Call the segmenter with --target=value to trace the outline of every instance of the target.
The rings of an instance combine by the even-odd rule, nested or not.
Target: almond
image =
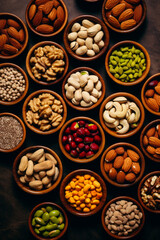
[[[154,147],[160,147],[160,139],[159,139],[155,137],[149,137],[149,144]]]
[[[62,20],[58,18],[58,19],[55,20],[54,25],[54,30],[56,31],[61,27],[63,22],[62,21]]]
[[[125,9],[125,3],[123,3],[116,5],[112,10],[112,14],[116,17],[118,17]]]
[[[35,3],[37,6],[38,6],[42,4],[44,4],[50,0],[36,0]]]
[[[120,28],[120,24],[118,20],[114,17],[111,15],[108,16],[108,21],[112,26],[116,28]]]
[[[149,89],[145,92],[145,96],[148,97],[153,97],[154,93],[154,90],[153,89]]]
[[[153,157],[156,158],[160,159],[160,155],[156,154],[154,154]]]
[[[104,162],[104,169],[108,174],[109,171],[112,167],[112,163],[108,163]]]
[[[23,29],[22,28],[19,32],[19,40],[20,42],[24,42],[25,38],[25,34]]]
[[[143,137],[143,145],[146,146],[148,145],[148,139],[146,135]]]
[[[64,10],[60,5],[57,9],[57,18],[61,20],[63,22],[65,18],[65,15]]]
[[[54,21],[56,19],[57,15],[57,11],[54,7],[50,13],[49,12],[48,18],[52,21]]]
[[[37,8],[35,4],[32,4],[29,9],[29,11],[28,15],[30,20],[32,20],[36,13],[36,10]]]
[[[128,3],[133,4],[137,4],[141,1],[139,0],[126,0]]]
[[[160,125],[157,125],[158,131],[158,135],[160,138]]]
[[[125,151],[123,147],[117,147],[115,150],[118,155],[120,155],[124,154],[124,150]]]
[[[8,44],[4,44],[3,49],[5,52],[11,55],[16,54],[18,51],[18,49],[13,46],[12,46]]]
[[[159,138],[158,132],[156,130],[154,136],[154,137]]]
[[[7,22],[8,25],[13,27],[17,29],[18,31],[21,27],[20,24],[14,20],[12,19],[8,19]]]
[[[156,131],[155,127],[153,127],[149,129],[146,133],[146,135],[148,138],[154,135],[155,133],[155,129]]]
[[[54,30],[53,26],[46,24],[42,24],[38,26],[37,26],[36,30],[41,33],[48,34],[53,32]]]
[[[142,5],[140,3],[139,5],[135,7],[134,12],[134,20],[138,23],[139,23],[142,17],[143,11]]]
[[[136,161],[137,162],[138,161],[140,157],[135,151],[128,149],[127,152],[128,156],[130,157],[132,161]]]
[[[116,151],[113,149],[109,151],[108,151],[105,157],[105,161],[107,162],[111,162],[117,155]]]
[[[136,25],[136,21],[133,19],[128,19],[130,20],[123,21],[121,24],[121,29],[123,30],[127,30],[132,28]]]
[[[52,9],[54,4],[54,1],[48,1],[48,2],[44,4],[43,9],[42,9],[45,14],[48,15]]]
[[[118,21],[121,22],[125,21],[133,17],[134,13],[132,9],[125,9],[127,10],[123,11],[119,17]]]
[[[132,5],[128,3],[124,0],[122,0],[121,4],[122,3],[125,3],[126,9],[130,8],[133,9],[134,8],[133,5]]]
[[[4,28],[6,25],[6,20],[4,19],[0,19],[0,30],[4,29]]]
[[[136,175],[133,173],[129,173],[125,176],[125,180],[129,182],[134,182],[136,179]]]
[[[49,19],[45,17],[42,18],[42,23],[44,24],[48,24],[49,23]]]
[[[128,156],[126,150],[123,155],[124,160],[127,156]]]
[[[159,112],[159,107],[157,101],[153,98],[148,98],[146,102],[149,108],[151,108],[153,111],[158,112]]]
[[[159,95],[160,93],[160,86],[156,86],[155,89],[155,90]]]
[[[121,168],[124,162],[124,158],[121,156],[117,156],[114,161],[113,166],[113,167],[117,169]]]
[[[123,171],[119,171],[116,177],[117,182],[120,183],[124,183],[125,179],[125,173]]]
[[[19,40],[19,32],[13,27],[9,27],[8,29],[8,33],[9,35],[17,40]]]
[[[38,27],[36,26],[40,25],[41,21],[42,21],[43,15],[42,10],[38,10],[34,17],[32,22],[34,27]]]
[[[117,174],[117,172],[115,168],[111,168],[109,171],[109,177],[113,180],[116,178]]]
[[[137,162],[133,162],[132,165],[131,170],[132,168],[132,170],[135,174],[139,174],[141,169],[140,166],[141,165]]]
[[[60,2],[56,0],[54,0],[54,6],[56,9],[59,5],[60,7]]]
[[[107,10],[111,9],[118,4],[119,4],[120,0],[107,0],[105,6],[106,11]]]
[[[7,36],[5,34],[1,34],[3,35],[0,35],[0,50],[2,50],[4,45],[5,43],[6,45],[7,40]]]
[[[153,97],[156,101],[158,105],[159,107],[160,105],[160,95],[159,95],[155,93]]]
[[[130,157],[128,157],[124,159],[124,163],[123,164],[122,169],[124,172],[128,172],[130,169],[132,165],[132,161]]]
[[[42,5],[40,5],[38,6],[38,10],[41,10],[42,12],[44,5],[43,3]]]
[[[21,49],[22,47],[22,46],[17,40],[13,38],[9,38],[9,42],[10,44],[18,49]]]
[[[8,29],[6,28],[7,29],[3,29],[2,28],[1,33],[6,35],[7,39],[7,42],[9,38]]]
[[[160,155],[160,148],[156,148],[155,151],[156,154]]]

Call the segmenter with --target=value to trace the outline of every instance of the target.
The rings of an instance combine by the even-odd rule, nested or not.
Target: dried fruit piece
[[[40,24],[42,20],[43,15],[42,10],[38,10],[34,17],[32,22],[34,27],[37,27],[39,24],[40,26]]]
[[[105,161],[107,162],[111,162],[117,155],[116,151],[113,149],[109,151],[108,151],[105,157]]]
[[[119,171],[116,177],[117,182],[120,183],[124,183],[125,179],[125,173],[123,171]]]
[[[105,6],[106,11],[107,10],[111,9],[115,6],[121,1],[119,0],[113,0],[115,1],[111,0],[107,0]]]
[[[135,7],[134,12],[134,20],[138,23],[139,23],[142,17],[143,11],[142,5],[140,3],[139,5]]]
[[[108,22],[113,26],[116,28],[120,28],[120,24],[118,20],[114,17],[111,15],[109,15],[108,18]]]
[[[20,24],[14,20],[12,19],[8,19],[7,22],[8,25],[13,27],[17,29],[18,31],[21,27]]]
[[[153,111],[158,112],[159,112],[159,107],[157,101],[153,98],[148,98],[146,102],[149,108],[151,108]]]
[[[36,5],[34,4],[32,4],[29,9],[29,11],[28,15],[30,20],[32,20],[36,13]]]
[[[118,17],[125,9],[125,3],[121,3],[117,5],[112,9],[112,14],[116,17]]]
[[[45,24],[40,24],[42,25],[37,26],[36,30],[41,33],[47,34],[52,33],[54,29],[53,26]]]
[[[137,162],[138,161],[140,157],[135,151],[128,149],[127,152],[128,156],[133,160],[131,161],[136,161]]]
[[[133,17],[134,13],[132,9],[125,9],[127,10],[123,11],[119,17],[118,21],[121,22],[125,21]]]

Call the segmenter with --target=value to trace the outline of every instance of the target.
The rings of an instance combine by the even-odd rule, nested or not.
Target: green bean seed
[[[50,219],[52,223],[60,224],[58,223],[60,223],[60,219],[58,219],[62,217],[60,217],[58,218],[54,216],[53,215]]]
[[[36,224],[35,218],[33,218],[32,221],[31,225],[32,223],[32,227],[33,226],[37,225]]]
[[[51,224],[53,225],[48,225],[44,228],[47,228],[45,229],[49,231],[57,229],[58,225],[56,224]]]
[[[60,215],[60,212],[57,210],[53,210],[49,213],[50,217],[55,216],[56,217]]]
[[[63,222],[61,225],[58,225],[58,229],[61,230],[63,230],[65,225]]]
[[[43,219],[39,217],[35,217],[36,224],[37,223],[41,225],[45,225],[45,223]]]
[[[59,230],[54,230],[49,233],[50,238],[51,237],[55,237],[59,235],[60,234],[60,230],[58,229]]]
[[[41,232],[46,230],[45,226],[43,226],[39,228],[40,233]]]
[[[50,216],[48,212],[46,212],[42,215],[42,219],[46,222],[48,222],[50,218]]]
[[[51,212],[53,209],[53,207],[49,206],[47,206],[46,209],[47,212]],[[82,70],[81,74],[84,75],[82,74],[83,72]]]
[[[41,210],[37,210],[34,215],[34,217],[41,217],[42,216],[44,212]]]
[[[39,236],[40,232],[36,227],[34,230],[36,233],[37,234],[38,234]]]
[[[49,231],[46,231],[42,233],[43,237],[48,237],[49,235]]]

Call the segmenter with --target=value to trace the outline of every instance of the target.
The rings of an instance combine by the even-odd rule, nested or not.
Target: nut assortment
[[[81,56],[85,56],[92,57],[99,53],[100,51],[104,46],[104,33],[101,25],[93,22],[87,19],[83,19],[81,23],[77,23],[79,22],[74,23],[71,29],[71,31],[68,35],[68,39],[70,42],[70,47],[77,55]]]
[[[67,200],[71,205],[74,208],[78,211],[82,212],[87,213],[93,210],[99,205],[100,201],[101,198],[103,194],[102,191],[102,187],[100,183],[92,176],[88,174],[86,174],[81,176],[79,175],[76,176],[66,185],[65,190],[65,197]]]
[[[58,31],[64,23],[65,17],[65,12],[62,4],[61,1],[57,0],[35,0],[30,6],[28,12],[28,17],[31,25],[36,32],[43,34],[51,34]]]
[[[28,106],[28,110],[26,113],[26,119],[28,123],[41,130],[42,131],[47,131],[51,129],[51,128],[55,128],[61,123],[63,116],[63,107],[62,102],[52,95],[44,92],[36,97],[35,97],[29,101]]]
[[[136,231],[141,224],[143,214],[135,203],[131,201],[125,200],[121,200],[113,203],[109,206],[106,212],[105,221],[105,223],[109,231],[113,234],[120,236],[128,236],[133,233],[132,232]]]
[[[57,80],[63,73],[64,72],[65,64],[64,55],[63,50],[53,45],[47,45],[45,46],[39,47],[34,50],[34,53],[30,59],[31,70],[34,77],[39,80],[48,82]]]
[[[150,81],[147,86],[145,93],[144,92],[145,97],[145,101],[149,108],[154,111],[157,112],[159,112],[160,102],[160,83],[159,81],[155,79],[155,80]]]
[[[91,106],[96,103],[102,94],[102,84],[97,75],[90,74],[86,71],[80,71],[82,72],[77,71],[79,72],[72,73],[68,79],[65,85],[65,87],[66,93],[65,91],[66,96],[72,103],[73,104],[78,106],[79,105],[82,107],[87,107]]]
[[[59,169],[57,165],[57,161],[55,157],[41,148],[33,152],[29,152],[23,156],[21,157],[17,172],[19,176],[20,182],[25,185],[34,190],[38,191],[46,188],[50,188],[52,185],[57,179],[59,175]]]
[[[112,181],[115,181],[120,184],[129,183],[131,183],[135,181],[139,175],[141,170],[141,160],[139,154],[132,149],[121,146],[114,149],[114,148],[108,151],[105,156],[104,167],[104,169],[108,176]]]
[[[107,127],[115,130],[117,134],[121,134],[121,135],[126,133],[132,129],[137,127],[138,126],[141,115],[140,109],[139,108],[136,103],[129,100],[125,97],[121,96],[119,97],[117,97],[107,103],[106,102],[105,108],[103,113],[103,117],[105,124]]]
[[[113,27],[118,29],[125,30],[131,29],[139,23],[142,18],[143,14],[143,8],[141,2],[141,0],[107,0],[105,4],[105,8],[106,12],[105,15],[108,21]]]

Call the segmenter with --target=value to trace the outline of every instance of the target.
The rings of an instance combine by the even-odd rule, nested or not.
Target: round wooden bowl
[[[8,101],[6,101],[0,100],[0,104],[8,106],[16,104],[20,102],[26,95],[28,90],[29,84],[28,78],[26,74],[22,68],[21,68],[17,65],[10,63],[4,63],[0,64],[0,69],[4,67],[12,67],[17,69],[15,70],[18,70],[23,76],[25,80],[25,89],[21,96],[15,100],[10,102]]]
[[[138,24],[136,24],[133,28],[126,30],[119,29],[115,27],[109,23],[107,18],[106,15],[105,5],[107,1],[108,0],[105,0],[103,3],[102,10],[102,14],[103,20],[105,23],[111,30],[116,32],[119,33],[125,34],[126,33],[130,33],[138,29],[143,23],[146,17],[147,12],[147,8],[146,4],[144,0],[141,0],[141,2],[143,10],[143,14],[141,19]]]
[[[160,116],[160,112],[157,112],[151,109],[147,104],[145,98],[145,93],[147,89],[149,83],[154,80],[159,79],[160,81],[160,73],[156,73],[158,74],[155,74],[152,76],[146,81],[145,82],[142,88],[141,92],[141,96],[142,102],[145,108],[151,113],[155,115]]]
[[[93,69],[86,67],[79,67],[77,68],[76,68],[69,72],[66,76],[63,82],[62,87],[62,91],[63,97],[69,106],[77,110],[82,111],[86,111],[91,110],[99,106],[103,99],[105,95],[105,83],[102,77],[98,72]],[[78,106],[73,104],[66,96],[65,83],[66,85],[67,81],[71,74],[76,73],[78,71],[87,71],[91,74],[96,75],[98,77],[102,84],[102,94],[100,98],[98,99],[97,103],[95,103],[89,107],[81,107],[79,104]]]
[[[149,159],[154,161],[160,163],[160,159],[153,157],[153,155],[149,154],[146,150],[146,149],[143,144],[143,138],[146,133],[150,128],[154,127],[158,124],[160,124],[160,119],[156,119],[158,120],[155,120],[146,125],[142,131],[140,137],[140,142],[141,148],[143,152]]]
[[[23,137],[22,139],[17,146],[11,149],[4,149],[0,148],[0,152],[9,153],[17,150],[21,147],[25,140],[26,136],[26,130],[25,126],[23,122],[19,117],[14,114],[7,112],[3,112],[5,113],[0,113],[0,117],[5,116],[13,117],[14,118],[17,120],[18,120],[22,127],[23,131]]]
[[[119,142],[121,143],[116,143],[107,148],[104,152],[101,158],[100,164],[100,168],[103,176],[106,180],[108,182],[113,185],[117,187],[123,187],[121,188],[129,187],[136,184],[142,177],[145,169],[145,160],[143,155],[141,151],[135,146],[129,143],[123,142]],[[137,152],[140,157],[140,162],[141,170],[137,177],[135,181],[131,183],[124,183],[122,184],[115,181],[110,178],[104,169],[105,155],[106,157],[107,152],[108,152],[112,149],[114,149],[118,147],[124,147],[126,149],[130,149],[136,152]]]
[[[12,59],[20,55],[25,49],[27,45],[28,41],[28,31],[25,24],[24,23],[19,17],[13,14],[9,13],[0,13],[0,19],[11,19],[15,21],[20,24],[20,25],[24,31],[25,36],[25,40],[24,40],[22,48],[15,54],[11,55],[4,55],[0,54],[0,59],[4,59],[9,60],[7,59]]]
[[[153,171],[155,172],[151,172],[145,176],[143,178],[140,182],[138,188],[138,198],[140,203],[143,207],[144,208],[148,211],[152,213],[160,214],[160,210],[155,210],[148,207],[146,205],[143,201],[141,197],[141,190],[142,186],[146,180],[150,177],[154,175],[160,175],[160,171]]]
[[[32,80],[33,80],[37,83],[42,85],[47,86],[53,85],[61,81],[65,76],[68,70],[69,65],[69,61],[68,56],[66,52],[62,46],[54,42],[50,41],[42,41],[44,42],[40,42],[34,45],[29,51],[26,58],[26,68],[28,73]],[[64,54],[65,68],[62,74],[57,80],[53,81],[48,81],[50,82],[40,80],[34,77],[33,73],[32,72],[30,63],[30,59],[33,55],[34,51],[36,48],[45,46],[46,45],[53,45],[58,48],[62,50]]]
[[[143,209],[139,202],[132,198],[128,196],[121,196],[117,197],[109,201],[105,206],[102,212],[101,218],[102,224],[104,229],[107,233],[108,234],[115,239],[121,239],[123,240],[132,238],[139,234],[139,233],[142,229],[144,225],[145,221],[145,214]],[[141,220],[141,224],[138,228],[138,229],[134,231],[130,234],[127,236],[119,236],[112,233],[111,232],[107,227],[105,223],[105,218],[107,209],[109,208],[111,204],[115,202],[120,201],[120,200],[124,200],[131,201],[138,206],[139,210],[142,212],[143,216]]]
[[[60,199],[62,203],[66,209],[68,211],[72,214],[77,215],[75,216],[86,217],[93,215],[98,212],[102,208],[105,203],[107,196],[107,189],[105,183],[101,177],[96,173],[90,170],[86,169],[78,169],[80,170],[76,170],[68,174],[63,180],[60,187]],[[68,183],[77,175],[86,175],[84,174],[89,174],[94,177],[98,180],[102,187],[102,192],[103,194],[99,204],[95,209],[87,213],[82,212],[78,211],[70,205],[68,201],[66,200],[65,195],[65,188]]]
[[[36,30],[33,26],[29,18],[29,9],[33,2],[34,4],[35,0],[31,0],[28,4],[26,9],[25,16],[27,24],[30,30],[35,34],[42,37],[53,37],[57,35],[63,30],[67,23],[68,17],[68,12],[67,8],[65,4],[62,0],[59,0],[60,4],[64,10],[65,14],[65,18],[63,23],[61,27],[56,31],[52,33],[46,34],[41,33],[37,31]]]
[[[20,188],[24,191],[30,194],[36,195],[40,195],[45,194],[55,189],[59,184],[62,178],[63,170],[62,162],[61,161],[57,154],[51,149],[47,147],[38,145],[36,146],[31,146],[21,151],[15,159],[13,163],[13,168],[12,170],[15,181]],[[21,159],[25,154],[36,151],[37,150],[41,148],[42,148],[46,151],[45,152],[49,153],[54,156],[57,161],[58,166],[59,170],[59,175],[57,179],[52,185],[50,188],[40,190],[36,190],[32,189],[24,184],[20,181],[18,173],[17,174],[19,164]]]
[[[67,51],[71,56],[78,60],[85,61],[91,61],[97,59],[103,55],[106,51],[109,44],[109,32],[107,28],[103,22],[98,18],[94,16],[90,15],[81,15],[71,20],[67,26],[66,26],[63,37],[64,44]],[[70,43],[68,39],[68,34],[69,34],[74,23],[78,22],[80,24],[83,19],[87,19],[97,24],[100,24],[104,33],[104,42],[105,42],[104,46],[100,51],[99,53],[92,57],[82,56],[77,55],[74,51],[72,51],[70,47]]]
[[[56,132],[62,127],[66,120],[67,114],[67,108],[65,103],[63,99],[60,95],[53,91],[45,89],[43,89],[34,92],[27,97],[23,105],[22,111],[22,115],[25,123],[29,129],[38,134],[43,135],[47,135],[52,134]],[[35,97],[36,97],[43,93],[48,93],[54,96],[59,100],[60,100],[63,106],[63,118],[61,122],[57,127],[47,131],[43,131],[33,126],[27,122],[26,118],[26,114],[28,106],[29,101]]]
[[[62,207],[57,204],[52,202],[45,202],[41,203],[35,206],[30,213],[28,221],[29,229],[31,233],[36,239],[41,240],[46,240],[50,239],[53,240],[57,240],[61,238],[66,232],[68,227],[68,218],[66,213],[63,209]],[[49,238],[49,237],[47,238],[46,236],[46,238],[42,236],[40,236],[37,234],[35,232],[32,226],[32,219],[34,215],[34,214],[37,210],[42,208],[43,207],[49,206],[48,205],[53,207],[54,208],[58,210],[63,214],[65,222],[65,226],[63,230],[61,232],[57,237]]]
[[[81,163],[87,163],[96,160],[101,154],[104,148],[105,144],[105,135],[102,128],[101,127],[96,121],[90,118],[82,116],[78,117],[76,117],[71,119],[64,124],[60,131],[59,136],[59,145],[62,152],[65,156],[68,159],[74,162]],[[78,120],[83,120],[92,122],[92,123],[97,125],[98,129],[100,132],[102,140],[101,139],[101,144],[98,151],[93,157],[89,158],[75,158],[70,155],[65,149],[63,144],[62,143],[62,138],[65,130],[71,123],[75,121],[80,121]]]
[[[144,121],[145,116],[145,112],[143,107],[140,101],[133,95],[129,93],[125,92],[119,92],[111,95],[106,98],[101,105],[99,113],[100,122],[103,128],[106,132],[114,137],[120,138],[124,138],[132,136],[138,132],[142,126]],[[113,130],[105,125],[105,123],[103,119],[103,113],[106,103],[119,96],[123,96],[132,101],[136,103],[136,104],[139,108],[141,113],[141,117],[139,122],[138,127],[134,128],[133,130],[129,130],[127,133],[123,134],[117,134],[116,131]]]
[[[144,80],[147,76],[149,72],[151,64],[150,57],[146,49],[140,44],[134,41],[126,40],[127,41],[123,41],[119,42],[110,48],[110,49],[107,53],[105,60],[105,66],[107,73],[112,80],[118,84],[125,86],[132,86],[138,84]],[[131,46],[129,45],[133,45],[140,49],[144,54],[146,59],[146,68],[141,77],[132,82],[123,82],[113,76],[109,69],[109,58],[112,52],[120,47],[125,46]]]

